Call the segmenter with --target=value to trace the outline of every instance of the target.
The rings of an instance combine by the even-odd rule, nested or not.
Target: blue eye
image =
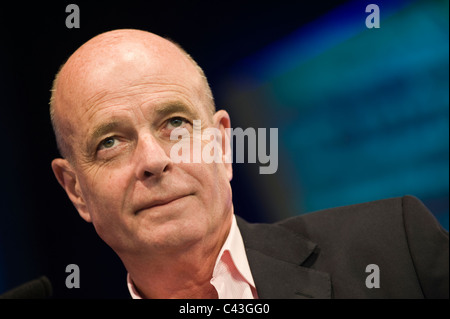
[[[176,117],[171,119],[170,118],[169,123],[170,125],[176,128],[177,127],[179,127],[183,125],[186,121],[186,120],[180,117]]]
[[[105,149],[113,147],[115,144],[116,139],[113,137],[108,137],[101,142],[99,146],[99,149]]]

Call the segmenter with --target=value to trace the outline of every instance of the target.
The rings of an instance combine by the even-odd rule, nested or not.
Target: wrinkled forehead
[[[148,43],[144,41],[134,41],[122,43],[87,43],[74,53],[61,70],[56,89],[56,96],[57,104],[62,106],[64,112],[76,111],[85,112],[90,100],[95,98],[100,94],[104,95],[109,93],[113,94],[118,91],[122,91],[128,86],[132,87],[144,83],[150,88],[153,83],[155,87],[162,84],[169,85],[181,85],[192,88],[192,94],[201,95],[204,89],[201,75],[196,67],[175,45],[164,39],[159,40],[154,43]]]

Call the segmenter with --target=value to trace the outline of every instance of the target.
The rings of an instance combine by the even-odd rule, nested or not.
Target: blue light
[[[280,148],[284,157],[280,158],[279,183],[297,195],[292,204],[293,214],[389,197],[411,194],[421,198],[426,204],[440,202],[432,211],[448,230],[449,102],[448,90],[449,82],[448,1],[379,1],[381,16],[381,29],[367,29],[364,23],[366,2],[356,1],[347,4],[306,26],[239,64],[232,72],[231,78],[240,79],[245,78],[247,85],[232,86],[228,93],[233,110],[238,115],[254,114],[247,109],[255,108],[260,119],[259,127],[278,127],[280,134]],[[255,101],[256,105],[249,105],[248,101]]]

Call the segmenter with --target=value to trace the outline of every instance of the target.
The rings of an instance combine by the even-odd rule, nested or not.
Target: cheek
[[[216,163],[207,164],[204,163],[200,164],[184,164],[183,171],[189,175],[190,175],[190,179],[194,178],[197,185],[197,195],[206,209],[210,212],[224,207],[231,199],[231,189],[227,175],[224,164]]]
[[[105,173],[99,172],[94,179],[90,179],[85,190],[86,194],[86,205],[91,217],[93,225],[99,237],[111,247],[114,249],[121,247],[121,243],[126,241],[127,235],[126,225],[128,224],[126,207],[125,207],[128,185],[125,174],[113,174],[113,172]]]
[[[125,200],[124,196],[127,194],[127,182],[126,175],[121,171],[120,173],[113,170],[98,170],[97,172],[89,177],[84,185],[86,185],[83,190],[86,201],[87,208],[91,214],[94,224],[102,222],[105,219],[111,220],[111,216],[119,214],[123,208],[123,204]]]

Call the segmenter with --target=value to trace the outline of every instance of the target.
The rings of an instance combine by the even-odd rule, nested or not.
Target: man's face
[[[99,236],[118,253],[138,253],[151,250],[167,253],[173,248],[188,247],[201,239],[223,236],[232,208],[230,181],[231,177],[231,167],[221,163],[174,163],[169,156],[171,148],[178,141],[169,139],[174,128],[186,128],[191,134],[190,141],[192,146],[193,120],[201,120],[202,128],[213,127],[220,129],[225,137],[224,129],[229,120],[227,114],[220,110],[213,117],[207,107],[206,89],[195,67],[186,61],[172,64],[157,62],[136,63],[140,59],[129,55],[126,59],[105,67],[86,83],[83,96],[78,99],[80,105],[66,114],[65,119],[74,128],[68,138],[74,158],[72,165],[74,181],[72,200],[83,218],[93,223]],[[204,146],[209,141],[201,141]]]

